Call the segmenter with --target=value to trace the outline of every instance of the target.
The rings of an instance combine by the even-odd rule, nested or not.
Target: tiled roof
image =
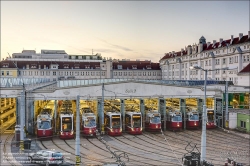
[[[250,62],[246,67],[242,69],[239,73],[249,73],[250,75]]]
[[[42,69],[46,69],[46,67],[50,68],[50,65],[58,65],[58,69],[68,69],[100,69],[100,62],[74,62],[64,61],[66,62],[58,61],[37,61],[39,60],[33,61],[27,61],[23,60],[25,61],[17,61],[15,62],[18,68],[21,69],[26,68],[26,67],[28,64],[30,69],[32,65],[33,66],[37,66],[35,67],[38,68],[40,64],[40,68]],[[161,70],[159,64],[160,63],[153,63],[150,61],[120,61],[118,62],[113,62],[113,69],[117,69],[117,65],[122,65],[122,69],[132,69],[132,66],[136,67],[138,69],[147,69],[151,68],[151,70]],[[14,62],[7,59],[6,60],[0,61],[0,68],[3,68],[3,65],[8,64],[9,68],[16,68]]]
[[[136,66],[138,70],[148,69],[146,68],[149,66],[151,66],[151,70],[161,70],[159,64],[160,63],[153,63],[150,61],[121,61],[117,62],[113,62],[113,69],[118,69],[118,65],[122,65],[122,69],[133,69],[132,65],[133,66]]]
[[[218,48],[227,46],[228,43],[230,46],[231,39],[227,39],[227,40],[222,41],[221,45],[220,42],[216,42],[215,44],[211,43],[209,45],[205,44],[203,44],[203,51],[206,51]],[[233,41],[231,45],[239,44],[243,43],[248,42],[250,41],[250,38],[248,38],[248,35],[244,35],[246,36],[242,36],[242,37],[239,41],[239,37],[233,38]],[[166,53],[164,57],[159,60],[169,59],[167,58],[173,58],[168,54],[170,53]],[[185,54],[183,52],[183,55],[185,55],[188,53],[186,51]]]

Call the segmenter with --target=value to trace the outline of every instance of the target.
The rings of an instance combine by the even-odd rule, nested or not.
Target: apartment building
[[[173,51],[165,54],[165,55],[160,61],[160,65],[162,72],[162,80],[204,80],[204,76],[205,72],[201,70],[191,70],[190,67],[194,65],[197,65],[206,70],[213,70],[215,71],[208,71],[208,80],[222,80],[233,81],[235,85],[239,85],[239,74],[242,71],[246,72],[246,69],[245,69],[250,62],[250,31],[248,31],[248,35],[244,35],[240,32],[238,37],[234,37],[231,34],[231,38],[224,40],[221,37],[218,42],[214,39],[212,43],[210,42],[206,42],[206,38],[202,36],[199,40],[198,44],[189,45],[184,49],[180,49],[182,50],[177,52]],[[226,68],[224,67],[228,67],[235,70],[216,70],[217,69]],[[244,74],[244,79],[250,78],[248,74]]]
[[[37,53],[33,50],[24,50],[20,53],[13,53],[12,58],[8,58],[0,62],[1,67],[0,68],[6,72],[9,70],[14,70],[18,71],[17,75],[12,76],[21,76],[25,78],[48,78],[52,81],[68,79],[93,79],[116,78],[145,79],[150,79],[161,80],[161,70],[158,63],[153,63],[147,60],[143,61],[137,60],[133,61],[128,59],[116,60],[118,59],[106,59],[101,57],[101,54],[91,55],[71,55],[67,54],[64,50],[41,50],[41,53]]]

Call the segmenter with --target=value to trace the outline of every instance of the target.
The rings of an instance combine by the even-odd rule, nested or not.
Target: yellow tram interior
[[[0,134],[8,132],[13,132],[15,128],[16,122],[16,98],[1,98],[0,121]]]

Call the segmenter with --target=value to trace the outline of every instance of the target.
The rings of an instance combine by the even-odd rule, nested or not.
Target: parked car
[[[64,157],[62,153],[57,151],[51,150],[40,150],[35,153],[29,154],[28,158],[31,163],[44,164],[47,166],[52,165],[52,164],[59,165],[63,163],[64,163]]]

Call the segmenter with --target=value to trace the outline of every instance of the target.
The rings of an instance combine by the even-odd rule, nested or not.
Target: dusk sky
[[[39,1],[35,2],[27,1],[1,1],[1,60],[11,54],[20,52],[24,49],[31,50],[36,50],[39,54],[41,49],[64,50],[69,54],[89,55],[93,53],[101,53],[102,57],[110,57],[118,59],[131,59],[150,60],[157,63],[163,57],[165,53],[173,51],[177,52],[186,46],[194,43],[198,43],[199,38],[203,35],[208,42],[219,41],[219,38],[228,39],[233,35],[238,38],[240,32],[247,36],[249,29],[249,1],[177,1],[73,1]]]

